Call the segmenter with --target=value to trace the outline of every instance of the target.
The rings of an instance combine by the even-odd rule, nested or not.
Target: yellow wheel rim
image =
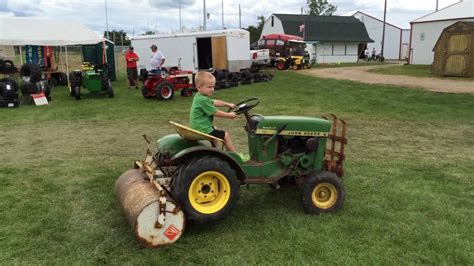
[[[334,206],[336,202],[338,197],[338,193],[334,185],[333,185],[329,183],[320,183],[313,189],[312,194],[312,201],[315,206],[321,209],[328,209]]]
[[[227,178],[221,173],[213,171],[206,171],[197,176],[190,185],[188,196],[192,207],[197,211],[204,214],[212,214],[217,212],[224,208],[230,198],[231,188]]]

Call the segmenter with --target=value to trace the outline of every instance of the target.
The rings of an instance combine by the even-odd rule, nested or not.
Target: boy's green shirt
[[[208,134],[214,130],[212,126],[214,113],[218,110],[214,105],[213,99],[198,92],[194,96],[192,105],[190,111],[190,127],[201,132]]]

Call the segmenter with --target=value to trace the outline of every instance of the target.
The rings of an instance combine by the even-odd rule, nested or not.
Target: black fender
[[[208,155],[212,156],[216,156],[220,158],[230,164],[231,166],[236,172],[239,180],[242,181],[246,179],[246,175],[240,163],[235,159],[223,151],[222,150],[207,146],[194,146],[196,147],[191,147],[183,150],[174,155],[171,159],[172,163],[176,165],[181,163],[193,157],[198,156],[204,156]]]

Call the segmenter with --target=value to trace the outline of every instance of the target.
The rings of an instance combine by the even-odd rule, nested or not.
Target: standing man
[[[375,61],[376,55],[376,50],[374,46],[372,50],[372,55],[371,60]]]
[[[130,46],[125,55],[125,57],[127,64],[127,71],[128,85],[128,89],[130,89],[133,85],[137,89],[138,89],[137,82],[138,75],[137,66],[137,61],[139,61],[139,57],[138,56],[134,51],[134,47]]]
[[[367,47],[364,52],[365,61],[366,59],[368,62],[370,53]]]
[[[151,47],[152,55],[150,60],[151,70],[155,72],[158,70],[160,70],[163,65],[165,61],[165,57],[162,52],[158,50],[158,48],[154,43]]]

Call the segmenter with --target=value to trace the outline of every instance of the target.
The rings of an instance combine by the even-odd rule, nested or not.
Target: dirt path
[[[301,73],[324,78],[330,78],[350,80],[355,81],[372,84],[385,84],[396,85],[405,87],[420,88],[436,92],[451,93],[474,93],[474,81],[452,80],[436,78],[423,78],[400,75],[388,75],[372,73],[368,72],[370,69],[382,67],[389,67],[394,65],[376,66],[352,67],[318,68],[300,71]]]

